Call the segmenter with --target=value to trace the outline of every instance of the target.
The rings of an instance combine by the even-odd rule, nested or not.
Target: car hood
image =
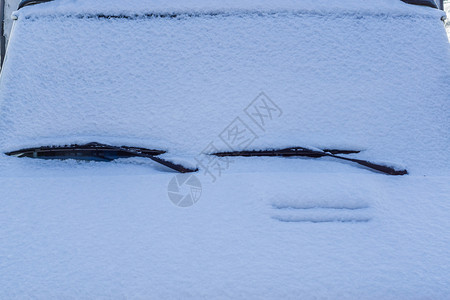
[[[428,297],[441,298],[450,293],[450,260],[446,252],[450,239],[448,228],[450,218],[449,177],[409,176],[395,177],[366,173],[354,168],[309,172],[283,170],[260,172],[273,164],[270,160],[260,164],[250,163],[254,168],[245,172],[249,164],[245,160],[235,162],[235,168],[224,174],[214,182],[205,174],[187,175],[197,177],[201,185],[201,197],[193,206],[180,208],[169,199],[170,183],[177,173],[154,171],[142,161],[127,163],[106,163],[46,162],[45,166],[32,162],[4,170],[0,179],[1,206],[0,213],[0,243],[2,298],[25,295],[31,291],[35,297],[65,298],[75,295],[82,298],[115,297],[185,298],[212,297],[243,298],[255,297],[274,298],[325,298],[339,295],[343,298],[372,298],[390,295],[394,298]],[[311,168],[302,161],[297,166]]]

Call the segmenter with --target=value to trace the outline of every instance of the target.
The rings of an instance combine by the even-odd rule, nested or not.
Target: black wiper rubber
[[[410,4],[424,6],[428,6],[434,8],[439,8],[434,0],[400,0],[403,2]]]
[[[142,148],[130,147],[122,146],[121,148],[127,151],[118,151],[117,147],[109,146],[105,145],[101,145],[97,143],[88,143],[90,144],[78,145],[77,144],[66,146],[47,146],[35,148],[31,148],[23,149],[6,153],[7,155],[20,157],[41,158],[46,158],[70,156],[89,156],[90,154],[97,155],[101,151],[105,152],[110,151],[114,151],[119,152],[114,156],[120,157],[124,156],[131,157],[127,150],[138,150],[147,154],[153,155],[157,155],[164,154],[166,151],[158,150],[153,150]]]
[[[158,157],[154,155],[148,154],[140,151],[140,150],[128,148],[118,147],[100,144],[97,145],[101,145],[114,148],[118,150],[126,152],[138,157],[145,157],[150,159],[169,168],[181,173],[188,173],[197,172],[198,168],[194,169],[188,168],[182,165],[174,163],[164,159]]]
[[[276,150],[246,151],[225,152],[213,153],[212,155],[221,157],[230,156],[239,156],[248,157],[259,156],[282,157],[309,157],[313,158],[328,157],[333,157],[335,158],[353,162],[374,170],[390,175],[404,175],[408,174],[407,170],[397,170],[391,167],[386,166],[373,163],[368,161],[344,157],[335,154],[342,154],[359,153],[359,151],[345,150],[317,150],[309,149],[301,147],[295,147],[293,148],[288,148]]]
[[[331,149],[324,149],[321,151],[326,152],[328,152],[332,154],[356,154],[362,152],[358,150],[347,150]]]
[[[87,160],[110,161],[118,158],[141,157],[145,157],[176,171],[182,173],[196,172],[199,169],[191,169],[158,157],[157,156],[165,153],[165,151],[159,150],[152,150],[143,148],[122,146],[113,146],[94,142],[83,145],[57,146],[30,148],[6,153],[6,155],[19,157],[23,157],[47,159],[76,159]]]
[[[18,9],[20,9],[24,7],[38,4],[48,2],[54,1],[52,0],[24,0],[19,3]]]

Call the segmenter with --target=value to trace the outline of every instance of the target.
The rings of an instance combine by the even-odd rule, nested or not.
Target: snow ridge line
[[[369,206],[362,206],[358,207],[348,206],[350,207],[342,206],[323,206],[311,207],[290,207],[276,206],[275,209],[276,213],[271,216],[272,219],[286,223],[328,223],[332,222],[345,223],[364,223],[369,222],[372,218],[371,210]]]
[[[170,13],[168,12],[136,13],[111,14],[99,13],[82,13],[84,12],[70,13],[38,14],[35,15],[30,13],[24,14],[20,12],[16,12],[12,15],[18,18],[21,16],[28,20],[53,18],[58,17],[85,19],[126,19],[130,20],[149,19],[174,19],[181,20],[193,18],[212,18],[219,17],[223,18],[230,17],[279,17],[306,16],[304,15],[323,17],[334,17],[337,19],[345,18],[362,19],[366,18],[403,19],[409,19],[413,18],[422,19],[433,19],[444,16],[446,14],[440,10],[438,14],[433,13],[421,14],[399,13],[377,13],[349,11],[345,12],[332,12],[312,10],[300,10],[296,11],[288,10],[273,11],[240,10],[231,12],[219,11],[191,12]]]

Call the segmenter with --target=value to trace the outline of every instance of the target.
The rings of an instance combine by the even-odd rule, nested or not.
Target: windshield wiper
[[[110,161],[121,158],[140,157],[145,157],[176,171],[182,173],[196,172],[199,169],[192,169],[169,161],[156,156],[166,153],[165,151],[159,150],[152,150],[143,148],[122,146],[113,146],[94,142],[83,145],[74,145],[58,147],[58,146],[32,148],[24,149],[7,153],[5,154],[10,156],[36,158],[45,159],[70,159],[85,160],[106,161]]]
[[[344,157],[336,154],[344,154],[359,153],[359,151],[345,150],[333,150],[329,149],[321,150],[310,149],[301,147],[294,147],[292,148],[288,148],[276,150],[264,150],[224,152],[213,153],[212,155],[221,157],[230,156],[239,156],[248,157],[259,156],[282,157],[309,157],[314,158],[327,157],[331,157],[343,160],[354,162],[358,164],[377,171],[390,175],[403,175],[408,174],[407,170],[397,170],[392,167],[377,164],[367,161],[363,160]]]
[[[163,159],[157,156],[166,153],[164,150],[154,150],[136,147],[120,146],[113,146],[94,142],[83,145],[57,146],[30,148],[6,153],[6,155],[20,157],[24,157],[44,159],[70,159],[85,160],[110,161],[121,158],[140,157],[148,158],[158,163],[178,172],[183,173],[197,172],[198,168],[194,169]],[[376,164],[368,161],[344,157],[336,154],[352,154],[361,152],[354,150],[344,150],[330,149],[318,150],[299,147],[288,148],[275,150],[264,150],[225,152],[212,153],[211,155],[222,157],[229,156],[241,156],[248,157],[259,156],[282,157],[309,157],[314,158],[327,157],[331,157],[356,163],[374,170],[391,175],[403,175],[408,174],[407,170],[398,170],[388,166]]]

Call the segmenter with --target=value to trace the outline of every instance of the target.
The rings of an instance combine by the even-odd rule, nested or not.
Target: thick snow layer
[[[257,11],[261,12],[288,11],[306,11],[320,13],[351,12],[385,14],[419,14],[442,15],[441,11],[434,9],[414,6],[406,4],[398,0],[373,0],[369,1],[353,0],[342,0],[338,1],[324,0],[279,0],[275,1],[269,0],[186,0],[180,1],[158,0],[131,0],[127,1],[117,0],[104,0],[100,1],[84,0],[57,0],[52,2],[24,8],[20,14],[24,16],[30,16],[54,14],[97,14],[130,15],[150,13],[196,13]]]
[[[294,167],[315,172],[330,163],[326,161],[271,159],[251,162],[247,159],[237,159],[232,168],[213,184],[198,173],[203,185],[202,198],[192,207],[183,210],[173,205],[167,197],[167,185],[175,174],[155,170],[143,160],[128,163],[86,163],[46,161],[2,157],[0,165],[0,298],[5,299],[114,299],[118,298],[147,299],[326,299],[446,299],[450,292],[450,230],[449,177],[421,176],[392,177],[369,173],[336,163],[336,172],[310,173],[298,171]]]
[[[35,146],[80,143],[92,141],[164,149],[175,155],[198,155],[212,142],[220,150],[227,151],[231,147],[223,142],[227,128],[247,124],[250,142],[248,146],[233,144],[232,148],[271,148],[302,146],[364,150],[358,157],[375,161],[405,165],[410,171],[424,174],[450,170],[450,156],[447,151],[450,141],[449,94],[450,53],[445,31],[439,17],[407,16],[290,13],[268,14],[245,13],[233,15],[201,16],[170,18],[107,19],[72,17],[18,18],[1,79],[0,150],[5,151]],[[259,127],[243,111],[262,91],[270,98],[275,108],[272,120],[265,119],[264,127]]]
[[[376,0],[366,1],[342,1],[347,9],[306,11],[313,1],[301,1],[304,10],[289,11],[289,2],[277,2],[284,12],[274,12],[267,1],[265,13],[244,12],[247,2],[216,15],[185,15],[174,18],[152,18],[141,16],[149,10],[147,1],[127,1],[129,9],[142,15],[128,19],[106,19],[69,13],[78,4],[92,14],[121,12],[117,1],[111,1],[110,12],[99,6],[104,1],[57,1],[20,10],[11,41],[0,85],[0,299],[80,299],[406,299],[445,299],[450,293],[450,188],[449,47],[440,17],[430,8],[409,6],[400,2]],[[169,150],[163,157],[179,162],[196,163],[197,153],[243,148],[246,144],[228,138],[235,128],[251,133],[246,148],[272,148],[295,146],[365,150],[352,157],[407,166],[410,176],[387,176],[329,158],[233,158],[226,171],[214,178],[202,168],[196,175],[202,183],[201,199],[192,207],[181,209],[168,200],[168,184],[176,174],[145,158],[124,159],[109,163],[41,160],[7,157],[3,152],[32,146],[98,142]],[[250,120],[256,106],[267,115],[262,99],[270,106],[272,118]],[[319,9],[330,1],[314,1]],[[211,10],[220,8],[218,1]]]

